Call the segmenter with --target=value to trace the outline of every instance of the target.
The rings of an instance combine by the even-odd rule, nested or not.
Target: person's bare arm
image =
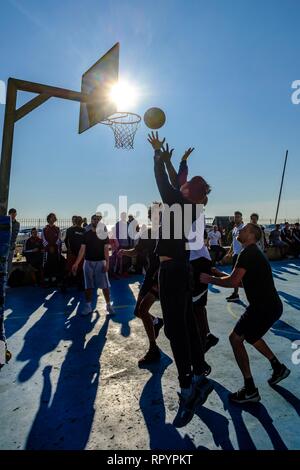
[[[120,256],[135,257],[138,253],[138,251],[136,247],[135,247],[131,249],[120,249],[118,252],[118,256]]]
[[[76,274],[78,267],[80,263],[83,259],[85,254],[86,249],[86,245],[84,245],[82,244],[76,260],[72,267],[72,273],[75,274]]]
[[[105,244],[104,248],[105,264],[103,267],[103,272],[108,272],[109,270],[109,246],[111,246],[107,243],[108,244]]]
[[[235,268],[231,274],[223,277],[217,277],[209,275],[210,274],[202,273],[200,276],[200,282],[206,284],[213,284],[221,287],[228,288],[232,288],[243,287],[242,283],[242,279],[246,272],[247,271],[243,268]]]
[[[169,146],[167,142],[166,146],[162,146],[161,151],[161,158],[162,160],[165,164],[169,178],[171,185],[176,188],[178,187],[178,176],[176,171],[173,165],[171,160],[174,149],[169,150]]]

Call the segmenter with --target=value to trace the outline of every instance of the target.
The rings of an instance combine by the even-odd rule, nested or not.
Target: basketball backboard
[[[112,86],[118,82],[119,64],[119,43],[116,43],[112,48],[91,67],[84,73],[82,77],[81,92],[89,97],[87,101],[80,104],[79,133],[81,133],[98,123],[106,119],[117,111],[117,106],[111,99],[109,95]]]

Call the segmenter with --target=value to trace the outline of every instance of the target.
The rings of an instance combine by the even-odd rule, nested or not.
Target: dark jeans
[[[224,248],[219,245],[214,245],[210,247],[210,251],[213,256],[215,262],[218,262],[225,256],[226,252],[225,248]]]
[[[179,383],[182,388],[188,388],[191,383],[193,373],[199,375],[204,372],[204,350],[193,311],[191,298],[190,281],[190,268],[188,263],[170,260],[161,263],[159,271],[159,289],[160,299],[165,327],[165,333],[170,342],[171,347],[178,372]]]

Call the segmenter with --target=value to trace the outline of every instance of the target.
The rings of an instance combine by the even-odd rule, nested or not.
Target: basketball
[[[164,111],[159,108],[153,107],[154,108],[150,108],[145,112],[144,117],[144,121],[147,127],[151,129],[158,129],[162,127],[165,124],[166,118]]]

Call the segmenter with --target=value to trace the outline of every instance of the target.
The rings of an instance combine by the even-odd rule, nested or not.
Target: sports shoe
[[[174,426],[179,428],[184,426],[190,422],[194,414],[197,407],[203,405],[207,399],[209,395],[213,390],[213,386],[211,381],[202,376],[202,378],[192,383],[192,389],[190,394],[187,398],[183,398],[181,394],[178,392],[179,400],[179,406],[177,414],[173,422]]]
[[[113,315],[115,314],[115,312],[111,304],[106,304],[106,310],[108,314]]]
[[[213,386],[212,382],[208,379],[202,375],[201,379],[197,380],[198,381],[193,381],[192,388],[192,392],[190,397],[188,400],[188,405],[193,407],[194,409],[198,406],[203,405],[207,399],[209,395],[213,390]]]
[[[87,316],[93,312],[93,310],[91,306],[87,304],[86,304],[84,308],[81,312],[80,315],[83,316]]]
[[[157,318],[157,322],[153,325],[155,334],[155,340],[158,337],[160,329],[163,327],[164,323],[164,322],[161,318]]]
[[[231,302],[238,301],[239,299],[239,294],[232,293],[229,297],[226,298],[227,302]]]
[[[275,370],[273,373],[271,377],[268,381],[269,385],[272,386],[278,383],[282,380],[289,376],[289,375],[291,371],[283,364],[282,363],[280,370],[275,372]]]
[[[158,347],[154,348],[150,348],[147,352],[143,358],[138,361],[138,365],[141,366],[157,362],[160,360],[161,355],[160,351]]]
[[[206,338],[205,351],[205,353],[208,352],[209,349],[213,347],[219,342],[219,338],[210,333],[209,333]]]
[[[236,392],[232,393],[229,394],[229,400],[235,403],[244,404],[242,403],[255,402],[259,402],[261,399],[257,388],[255,388],[253,392],[249,393],[247,392],[245,387],[243,387]]]
[[[187,406],[187,403],[188,399],[186,399],[180,394],[182,393],[177,392],[178,394],[179,400],[179,404],[177,413],[173,421],[173,425],[178,428],[184,427],[185,426],[190,422],[193,417],[194,413],[194,409],[190,408],[192,407]]]

